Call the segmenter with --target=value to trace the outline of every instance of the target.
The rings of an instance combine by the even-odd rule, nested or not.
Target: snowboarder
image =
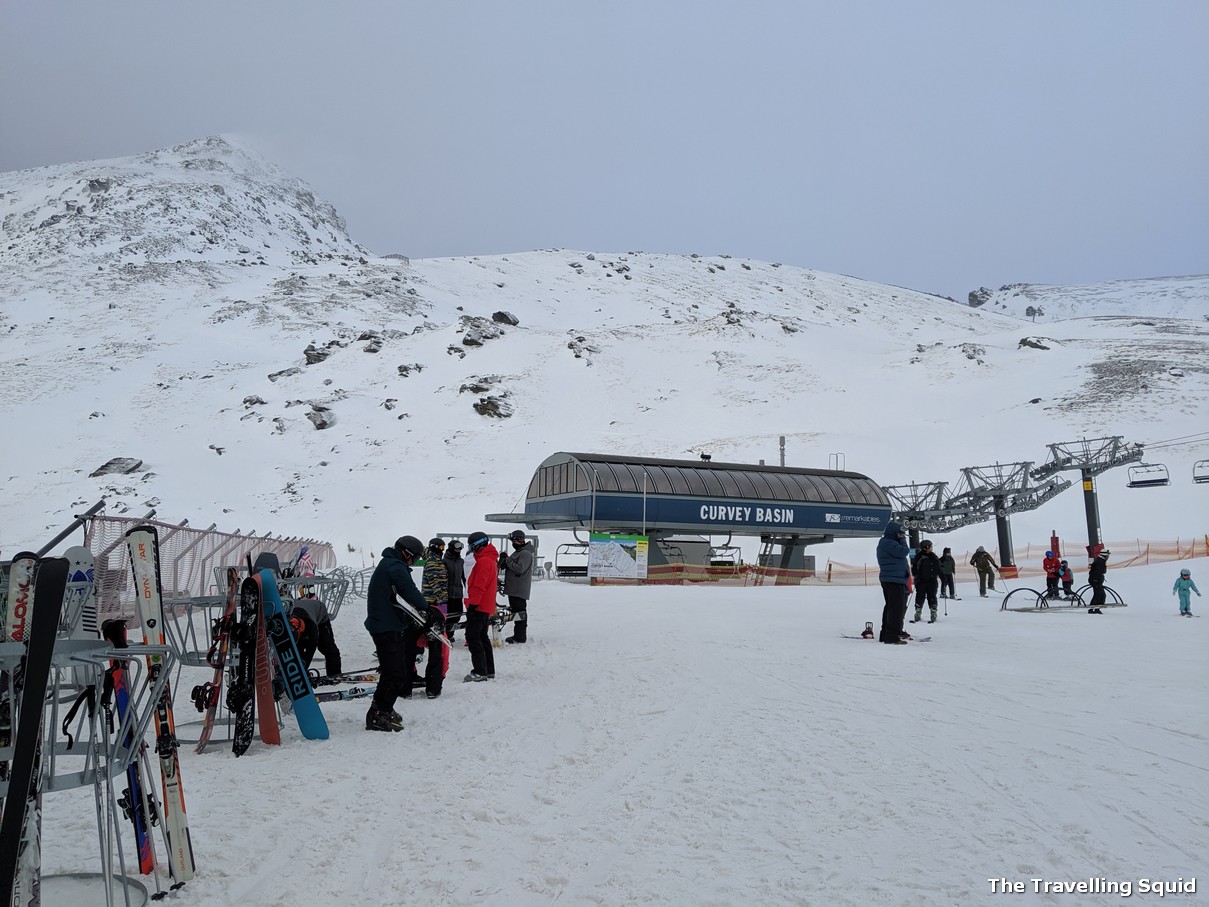
[[[441,613],[441,628],[444,628],[448,614],[448,572],[443,559],[445,544],[443,539],[436,537],[430,540],[426,553],[422,577],[422,592],[430,609],[434,608]],[[421,634],[416,643],[428,648],[428,659],[424,677],[427,698],[434,699],[440,696],[449,664],[448,649],[441,643],[431,643]]]
[[[324,604],[316,595],[313,587],[301,587],[302,597],[291,602],[290,622],[296,636],[299,653],[308,669],[317,649],[323,655],[325,660],[325,674],[338,675],[342,673],[341,653],[335,641],[330,614]]]
[[[1053,551],[1047,551],[1042,565],[1046,576],[1046,598],[1055,599],[1059,597],[1058,589],[1061,561]]]
[[[998,565],[994,560],[991,554],[982,546],[978,546],[969,563],[977,571],[979,578],[980,597],[987,597],[987,590],[995,591],[994,578],[994,571],[998,571]]]
[[[424,545],[415,536],[401,536],[393,546],[383,550],[382,556],[371,577],[367,590],[367,616],[364,624],[374,641],[379,661],[379,682],[366,718],[366,730],[395,732],[403,730],[401,717],[393,708],[398,696],[410,696],[414,660],[416,625],[405,611],[396,605],[398,595],[432,622],[442,616],[433,608],[430,614],[426,599],[412,580],[410,566],[424,554]],[[406,656],[406,639],[410,629],[412,658]]]
[[[890,521],[877,545],[876,556],[880,570],[879,579],[883,593],[884,603],[879,641],[888,644],[905,644],[903,621],[906,613],[910,572],[908,561],[909,548],[905,541],[905,534],[900,523]]]
[[[1096,556],[1089,569],[1088,582],[1093,587],[1093,592],[1088,613],[1093,614],[1102,614],[1101,607],[1105,602],[1104,582],[1107,568],[1107,560],[1110,555],[1109,549],[1103,549]]]
[[[1190,602],[1191,592],[1196,592],[1197,596],[1201,598],[1201,593],[1192,579],[1190,569],[1184,568],[1180,572],[1179,576],[1173,585],[1173,594],[1178,594],[1180,615],[1191,617],[1192,615]]]
[[[943,549],[943,553],[939,560],[940,566],[940,597],[956,600],[955,591],[955,573],[956,565],[949,546]]]
[[[496,597],[498,593],[498,581],[497,572],[498,554],[486,533],[478,530],[467,537],[467,546],[475,558],[468,581],[465,603],[467,612],[466,637],[472,660],[472,671],[464,678],[464,682],[479,682],[494,679],[495,674],[493,649],[489,638],[488,627],[496,611]]]
[[[457,539],[452,539],[447,546],[443,561],[447,571],[448,602],[447,607],[446,634],[452,643],[463,613],[463,601],[465,593],[465,563],[462,557],[463,542]]]
[[[532,545],[528,543],[524,531],[517,529],[508,536],[515,550],[504,558],[503,564],[505,571],[504,587],[503,592],[508,598],[509,608],[513,615],[514,625],[513,634],[505,639],[506,643],[524,644],[527,640],[527,602],[531,593],[532,576],[534,561],[534,553]]]
[[[1068,599],[1073,597],[1073,574],[1066,560],[1060,560],[1059,576],[1062,586],[1062,593],[1064,597]]]
[[[930,623],[935,623],[938,615],[937,592],[941,568],[940,559],[934,554],[933,543],[929,540],[925,540],[920,543],[919,551],[913,561],[911,571],[915,581],[916,594],[914,618],[912,622],[920,622],[925,598],[930,608]]]

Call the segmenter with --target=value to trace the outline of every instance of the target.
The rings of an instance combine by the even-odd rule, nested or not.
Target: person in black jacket
[[[920,622],[925,598],[930,608],[930,623],[936,623],[938,613],[937,594],[941,573],[940,561],[933,549],[933,543],[927,539],[920,543],[919,550],[912,565],[912,574],[914,578],[916,590],[915,611],[913,622]]]
[[[462,556],[463,542],[454,538],[448,544],[443,560],[447,572],[448,592],[448,611],[446,621],[446,634],[452,643],[464,611],[465,581],[465,562]]]
[[[1088,582],[1093,587],[1093,592],[1088,613],[1095,614],[1102,614],[1101,607],[1105,602],[1106,596],[1104,589],[1104,583],[1107,566],[1107,560],[1110,554],[1109,549],[1103,549],[1096,556],[1089,569]]]
[[[910,578],[909,551],[902,525],[893,521],[888,523],[876,549],[876,556],[879,569],[879,581],[883,592],[884,604],[879,640],[887,644],[906,644],[903,622],[908,604],[908,582]]]
[[[431,608],[411,577],[410,566],[424,554],[425,546],[415,536],[403,536],[398,539],[393,547],[384,549],[367,587],[367,615],[364,625],[373,638],[379,661],[379,682],[366,718],[366,730],[400,732],[403,728],[401,717],[393,708],[399,696],[410,697],[414,667],[415,638],[422,631],[398,603],[400,596],[426,618],[428,625],[443,626],[443,616],[437,608]],[[414,654],[408,658],[408,649]],[[410,636],[411,646],[406,645]]]

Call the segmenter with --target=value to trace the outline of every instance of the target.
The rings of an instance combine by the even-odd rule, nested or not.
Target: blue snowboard
[[[327,725],[311,685],[308,673],[299,653],[288,623],[278,590],[276,576],[269,570],[260,570],[262,598],[268,637],[275,650],[281,677],[293,704],[293,710],[303,736],[309,739],[328,739],[329,733]]]

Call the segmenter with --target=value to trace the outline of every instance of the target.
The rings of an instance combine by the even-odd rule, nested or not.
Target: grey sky
[[[0,170],[138,153],[217,133],[238,133],[337,205],[355,238],[374,250],[421,257],[502,253],[557,246],[589,250],[724,253],[811,267],[958,297],[977,287],[1014,282],[1083,283],[1117,278],[1209,273],[1209,3],[1204,0],[904,0],[825,2],[367,2],[43,3],[0,4]]]

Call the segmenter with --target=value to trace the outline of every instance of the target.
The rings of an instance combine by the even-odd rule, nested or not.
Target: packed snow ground
[[[591,587],[557,581],[534,583],[530,644],[496,649],[497,681],[464,685],[470,657],[458,641],[442,698],[399,703],[406,731],[392,736],[363,731],[365,701],[324,704],[332,739],[306,742],[287,717],[280,749],[259,744],[237,761],[221,743],[201,756],[182,749],[183,775],[199,874],[176,899],[202,907],[235,904],[677,904],[954,905],[995,901],[988,879],[1074,881],[1197,880],[1195,902],[1204,897],[1209,719],[1204,700],[1206,621],[1178,617],[1170,585],[1184,564],[1209,588],[1209,560],[1108,572],[1130,607],[1104,613],[1010,614],[965,583],[936,625],[907,625],[933,641],[898,647],[844,638],[881,614],[878,588]],[[86,871],[96,864],[95,816],[90,790],[48,796],[44,819],[46,872]],[[338,616],[336,634],[349,669],[371,663],[362,602],[353,600]],[[1103,904],[1106,896],[1027,894],[1011,903]],[[201,681],[202,672],[186,669],[182,687]]]

